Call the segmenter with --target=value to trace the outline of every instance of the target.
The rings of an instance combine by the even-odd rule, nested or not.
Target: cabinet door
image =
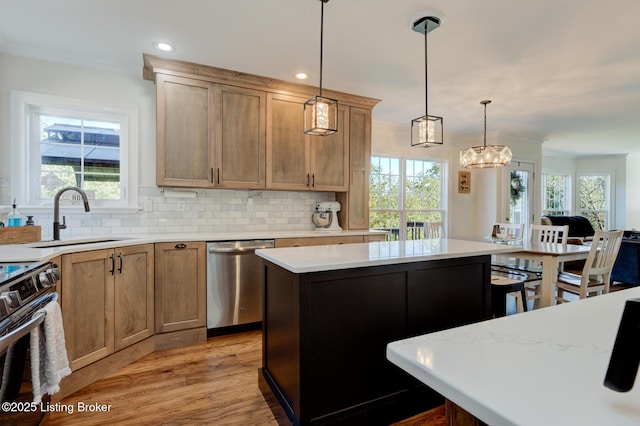
[[[349,187],[349,107],[339,106],[338,113],[338,132],[327,136],[308,136],[311,140],[311,162],[310,166],[311,174],[311,189],[319,191],[348,191]]]
[[[341,210],[338,214],[343,228],[351,230],[362,229],[369,229],[369,184],[371,153],[371,110],[350,107],[349,135],[349,148],[350,152],[349,159],[349,167],[350,175],[348,192],[337,194],[336,198],[341,204]]]
[[[175,331],[206,326],[206,242],[180,242],[178,243],[161,243],[155,244],[155,302],[156,333]]]
[[[162,186],[191,187],[213,187],[213,126],[210,114],[214,107],[213,85],[202,81],[160,74],[156,74],[157,103],[157,132],[156,136],[157,174],[157,185]]]
[[[100,359],[114,352],[114,339],[113,330],[114,318],[113,299],[114,285],[113,266],[113,250],[98,250],[62,255],[61,276],[62,311],[67,351],[71,370],[76,370]]]
[[[154,335],[154,244],[141,245],[123,247],[115,250],[116,260],[115,282],[114,287],[115,306],[114,323],[115,347],[116,351]]]
[[[265,145],[266,129],[265,124],[266,96],[265,92],[228,86],[216,86],[215,90],[214,123],[214,129],[216,153],[215,186],[222,188],[253,189],[260,189],[265,187]]]
[[[267,98],[267,152],[266,169],[267,189],[306,190],[310,189],[310,139],[303,134],[303,106],[305,99],[285,95],[269,94]]]

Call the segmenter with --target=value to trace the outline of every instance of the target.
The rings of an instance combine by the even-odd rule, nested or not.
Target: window
[[[92,207],[135,207],[137,203],[137,173],[129,167],[137,162],[134,138],[137,127],[137,114],[135,110],[112,108],[93,103],[60,97],[13,91],[12,98],[14,119],[13,140],[16,166],[12,174],[12,191],[23,200],[22,204],[29,206],[50,206],[57,191],[66,186],[76,186],[82,188],[89,196]],[[68,192],[70,198],[77,195],[72,192]]]
[[[563,216],[570,215],[571,211],[571,202],[570,185],[571,179],[570,175],[549,173],[543,173],[542,178],[543,209],[543,215],[550,216]]]
[[[371,161],[370,190],[370,228],[390,231],[390,239],[419,239],[424,237],[424,222],[442,222],[444,217],[443,204],[443,162],[372,156]]]
[[[579,184],[579,198],[578,202],[579,214],[589,219],[595,230],[605,230],[609,228],[610,212],[610,175],[599,175],[593,174],[591,175],[581,175],[578,180]]]

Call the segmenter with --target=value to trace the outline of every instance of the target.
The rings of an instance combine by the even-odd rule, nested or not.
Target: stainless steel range
[[[0,263],[0,402],[14,401],[21,393],[21,388],[26,361],[28,357],[29,338],[30,332],[44,320],[44,313],[33,314],[52,301],[57,300],[56,283],[61,279],[57,265],[51,262],[44,262]],[[0,423],[3,423],[3,416],[8,413],[0,412]]]

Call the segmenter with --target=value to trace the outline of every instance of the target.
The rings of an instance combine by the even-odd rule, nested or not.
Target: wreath
[[[511,170],[511,185],[510,189],[511,195],[511,204],[514,206],[521,197],[525,190],[525,186],[524,186],[522,181],[522,177],[515,172]]]

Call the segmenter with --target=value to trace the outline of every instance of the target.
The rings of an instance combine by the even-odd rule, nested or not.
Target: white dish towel
[[[57,393],[60,389],[59,384],[62,379],[72,373],[68,363],[60,305],[56,301],[52,301],[33,315],[46,314],[43,322],[32,330],[30,338],[31,370],[34,403],[40,403],[43,395]]]

